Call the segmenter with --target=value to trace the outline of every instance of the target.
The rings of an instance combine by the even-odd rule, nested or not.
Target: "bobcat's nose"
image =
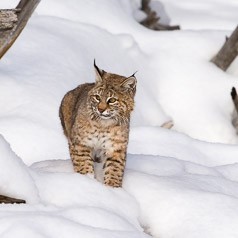
[[[99,103],[98,108],[98,110],[101,114],[102,113],[106,110],[107,106],[107,105],[103,103]]]
[[[105,108],[98,108],[98,110],[101,114],[102,113],[105,111]]]

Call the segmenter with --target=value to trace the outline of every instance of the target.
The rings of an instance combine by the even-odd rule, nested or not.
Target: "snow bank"
[[[238,147],[235,145],[230,145],[215,143],[210,143],[192,139],[186,135],[176,132],[161,128],[151,127],[136,127],[131,130],[128,152],[134,154],[139,154],[158,155],[177,158],[181,160],[192,162],[207,166],[218,166],[232,164],[238,162]]]
[[[133,194],[140,205],[141,211],[140,219],[145,228],[155,237],[179,237],[183,238],[196,237],[235,237],[238,235],[237,222],[238,218],[237,203],[237,192],[235,198],[233,194],[225,194],[224,188],[228,185],[230,189],[225,189],[229,191],[237,190],[237,183],[230,184],[230,182],[223,179],[215,178],[212,176],[198,176],[192,175],[169,177],[163,177],[134,172],[130,172],[126,176],[132,178],[125,181],[125,186],[126,190]]]
[[[203,29],[213,29],[222,30],[227,29],[232,30],[237,26],[238,17],[236,13],[238,9],[238,3],[235,1],[230,1],[227,5],[227,1],[219,0],[212,1],[200,0],[199,2],[195,0],[182,0],[178,1],[168,0],[164,0],[160,1],[156,0],[152,0],[152,4],[153,8],[157,11],[162,18],[162,22],[167,23],[174,24],[178,24],[184,29],[194,29],[198,30]],[[162,9],[162,14],[160,13]]]
[[[129,238],[149,237],[143,229],[153,237],[210,238],[237,237],[238,161],[237,135],[231,124],[231,114],[234,108],[229,94],[232,86],[237,86],[237,60],[225,74],[209,61],[224,42],[225,36],[230,34],[237,22],[237,5],[234,1],[212,0],[198,2],[187,0],[176,1],[170,0],[152,1],[152,8],[162,9],[161,15],[163,23],[180,24],[183,30],[172,32],[157,32],[151,31],[138,24],[135,19],[144,15],[139,11],[140,0],[90,0],[86,1],[72,0],[42,0],[24,31],[0,63],[0,132],[4,137],[0,137],[1,168],[0,179],[0,191],[6,195],[17,197],[27,200],[27,205],[0,205],[1,225],[0,230],[1,237],[97,237],[122,237]],[[73,172],[69,156],[67,142],[63,134],[58,115],[58,109],[62,98],[65,93],[79,84],[94,81],[93,60],[95,57],[99,66],[107,71],[129,76],[137,70],[138,86],[136,98],[136,108],[133,114],[124,183],[121,189],[108,188],[97,181]],[[1,0],[0,7],[11,8],[17,6],[17,1]],[[172,130],[159,128],[163,123],[172,119],[174,123]]]
[[[230,180],[230,177],[226,176],[230,170],[224,166],[212,167],[168,157],[145,155],[128,155],[128,159],[124,178],[123,189],[114,189],[106,187],[96,181],[85,176],[74,174],[70,165],[71,161],[49,161],[39,162],[30,166],[33,170],[38,172],[35,178],[38,187],[41,192],[41,197],[45,203],[64,207],[60,214],[67,218],[75,219],[81,224],[120,231],[133,231],[142,232],[137,220],[138,218],[145,231],[155,237],[181,237],[185,238],[196,237],[234,237],[238,235],[238,229],[236,225],[238,218],[237,212],[238,194],[237,183]],[[233,174],[237,174],[238,170],[237,166],[233,167]],[[91,217],[94,217],[93,226]]]
[[[1,169],[0,176],[0,194],[12,197],[24,199],[29,203],[35,203],[39,202],[38,190],[32,177],[27,167],[17,155],[11,150],[10,146],[0,134],[0,165]]]
[[[0,209],[1,224],[0,231],[1,237],[8,238],[14,237],[16,236],[21,238],[26,237],[32,237],[36,238],[47,237],[60,237],[64,238],[69,237],[82,237],[89,238],[102,237],[109,238],[113,237],[117,238],[121,237],[126,238],[130,237],[133,238],[144,238],[148,237],[147,235],[131,229],[127,229],[128,225],[121,219],[112,214],[92,208],[61,209],[57,210],[53,207],[34,206],[35,210],[27,207],[15,207],[15,212],[9,207],[4,209]],[[106,225],[101,225],[106,218],[114,219]],[[90,226],[86,224],[87,219]],[[120,227],[118,231],[118,227]]]

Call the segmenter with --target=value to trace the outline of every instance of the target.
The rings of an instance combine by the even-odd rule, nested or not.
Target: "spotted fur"
[[[103,163],[103,176],[104,184],[114,187],[122,187],[123,174],[126,162],[126,154],[128,141],[130,120],[130,115],[134,106],[134,98],[136,90],[136,79],[134,75],[127,77],[121,76],[116,74],[108,73],[98,68],[94,62],[96,77],[96,82],[83,84],[74,89],[66,94],[62,100],[59,113],[64,132],[68,140],[71,159],[74,167],[74,171],[83,174],[88,174],[94,176],[94,162],[98,162]]]

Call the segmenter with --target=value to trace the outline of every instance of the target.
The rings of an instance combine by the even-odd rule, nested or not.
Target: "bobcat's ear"
[[[95,58],[94,61],[94,67],[96,75],[96,83],[102,83],[103,80],[102,77],[105,72],[104,70],[99,69],[97,65],[96,66]]]
[[[134,77],[134,73],[133,75],[125,79],[121,85],[123,87],[130,90],[135,91],[136,89],[136,85],[137,81],[135,75]]]

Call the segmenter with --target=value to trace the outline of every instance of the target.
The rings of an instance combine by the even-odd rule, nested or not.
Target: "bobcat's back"
[[[87,83],[80,85],[66,94],[63,99],[60,106],[59,115],[64,132],[67,138],[71,133],[71,130],[78,112],[78,108],[80,105],[83,110],[87,109],[86,108],[87,99],[88,95],[88,92],[94,87],[95,83]]]

